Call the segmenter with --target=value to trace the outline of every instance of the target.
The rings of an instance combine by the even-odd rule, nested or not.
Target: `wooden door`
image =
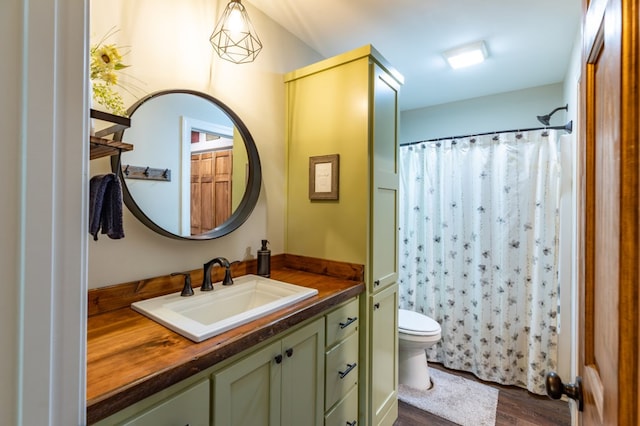
[[[232,189],[232,167],[233,165],[232,150],[216,151],[214,159],[214,202],[215,210],[213,213],[214,223],[214,227],[221,226],[231,215]]]
[[[582,378],[584,410],[580,415],[580,423],[586,425],[637,425],[639,420],[638,395],[639,370],[638,359],[639,298],[638,287],[639,281],[638,186],[639,182],[638,141],[638,56],[638,2],[630,0],[593,0],[586,5],[584,26],[579,147],[578,262],[579,306],[579,374]]]
[[[191,235],[197,235],[208,232],[225,222],[231,216],[232,187],[232,150],[226,150],[191,155]]]

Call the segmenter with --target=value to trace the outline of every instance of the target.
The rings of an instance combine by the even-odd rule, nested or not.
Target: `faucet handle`
[[[225,274],[222,283],[222,285],[228,286],[226,285],[231,285],[234,283],[232,278],[231,273],[230,267],[226,267]]]
[[[170,274],[171,276],[182,275],[184,276],[184,284],[183,288],[181,292],[181,296],[186,297],[194,295],[194,293],[193,289],[191,285],[191,278],[190,273],[186,272],[175,272]]]

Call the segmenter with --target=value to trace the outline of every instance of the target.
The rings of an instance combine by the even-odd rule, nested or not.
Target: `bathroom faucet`
[[[233,284],[233,280],[231,276],[230,263],[226,258],[222,257],[217,257],[208,262],[203,265],[204,272],[203,273],[203,282],[200,289],[202,291],[213,291],[213,286],[211,280],[210,272],[213,265],[217,263],[219,265],[226,268],[224,278],[222,282],[223,285],[229,285]]]

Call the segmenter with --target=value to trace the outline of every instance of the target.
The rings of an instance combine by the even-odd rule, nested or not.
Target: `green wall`
[[[367,210],[369,194],[363,191],[368,180],[368,124],[369,92],[368,82],[369,62],[367,57],[346,58],[342,55],[322,62],[322,70],[312,66],[310,72],[294,72],[287,75],[287,127],[288,131],[287,160],[288,167],[287,190],[287,222],[285,240],[286,253],[364,264],[366,260]],[[335,201],[309,200],[309,157],[339,153],[339,199]]]

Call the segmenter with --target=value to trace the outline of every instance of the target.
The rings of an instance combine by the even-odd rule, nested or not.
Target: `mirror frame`
[[[223,110],[228,116],[236,127],[244,142],[248,157],[249,167],[247,183],[243,197],[235,211],[223,224],[205,233],[187,237],[170,232],[153,222],[138,205],[129,191],[122,173],[120,155],[110,157],[112,170],[119,177],[122,184],[123,200],[127,207],[135,217],[150,229],[164,236],[180,240],[209,240],[225,236],[238,228],[247,220],[257,203],[261,188],[261,165],[259,155],[254,140],[245,124],[229,107],[217,99],[205,93],[187,89],[172,89],[159,91],[146,96],[135,103],[127,110],[129,118],[136,110],[146,102],[159,96],[171,94],[188,94],[200,97],[211,102],[215,106]],[[122,142],[125,129],[115,133],[113,139]]]

